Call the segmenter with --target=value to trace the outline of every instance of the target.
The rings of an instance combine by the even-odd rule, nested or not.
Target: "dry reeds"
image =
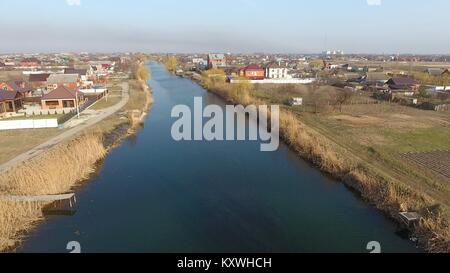
[[[0,252],[12,249],[21,239],[20,235],[30,231],[34,227],[34,223],[41,219],[42,219],[42,205],[34,203],[23,203],[0,201]]]
[[[66,143],[61,144],[30,160],[3,173],[0,177],[0,195],[13,195],[26,196],[58,194],[68,192],[80,181],[88,177],[94,170],[94,164],[105,156],[107,151],[102,142],[102,135],[96,134],[86,134]],[[0,251],[4,251],[10,249],[20,241],[20,235],[26,233],[33,228],[35,223],[42,218],[42,207],[47,204],[14,202],[8,201],[0,201]]]
[[[57,194],[63,193],[69,191],[74,185],[77,182],[88,177],[93,171],[94,164],[105,156],[107,151],[102,142],[102,136],[97,134],[90,134],[88,135],[83,135],[67,143],[61,144],[47,151],[41,155],[13,168],[0,176],[0,192],[7,193],[11,195],[34,195]]]

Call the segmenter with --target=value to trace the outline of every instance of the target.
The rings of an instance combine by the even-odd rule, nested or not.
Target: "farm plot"
[[[445,151],[438,151],[426,152],[410,153],[402,154],[402,157],[414,163],[438,173],[450,179],[450,150]]]

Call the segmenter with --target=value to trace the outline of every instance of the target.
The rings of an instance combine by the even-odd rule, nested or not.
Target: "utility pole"
[[[78,91],[74,91],[76,92],[76,104],[77,116],[78,120],[80,117],[79,104],[78,95]]]

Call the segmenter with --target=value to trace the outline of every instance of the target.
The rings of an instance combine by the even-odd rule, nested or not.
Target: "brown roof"
[[[46,82],[48,78],[51,75],[47,73],[43,73],[45,74],[30,74],[29,77],[29,82]]]
[[[8,91],[0,90],[0,102],[8,100],[13,100],[17,98],[18,96],[18,92],[16,91]]]
[[[276,62],[273,62],[269,63],[267,66],[266,64],[266,68],[286,68],[282,66],[278,63]]]
[[[76,94],[77,92],[79,97],[82,94],[78,91],[71,90],[64,86],[61,86],[45,95],[42,98],[42,100],[47,100],[66,99],[76,99]]]
[[[388,82],[388,83],[393,85],[404,86],[415,85],[418,83],[413,78],[407,77],[394,77],[396,78],[391,78]]]
[[[31,58],[25,58],[20,62],[23,63],[36,63],[40,64],[42,62],[38,59],[33,57]]]
[[[249,71],[256,70],[264,70],[261,66],[254,64],[250,64],[252,65],[249,65],[243,68],[240,69],[243,70],[251,70]]]
[[[68,68],[64,70],[64,74],[77,74],[81,76],[82,75],[87,75],[87,69],[78,69],[72,68]]]
[[[32,91],[32,90],[31,86],[27,82],[20,80],[12,80],[4,82],[14,91],[17,91],[21,93],[24,93]]]

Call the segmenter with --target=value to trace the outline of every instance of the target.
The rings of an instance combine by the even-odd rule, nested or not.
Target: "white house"
[[[285,67],[284,67],[277,63],[274,62],[269,64],[265,67],[265,77],[269,79],[284,79],[288,78],[288,69]]]

